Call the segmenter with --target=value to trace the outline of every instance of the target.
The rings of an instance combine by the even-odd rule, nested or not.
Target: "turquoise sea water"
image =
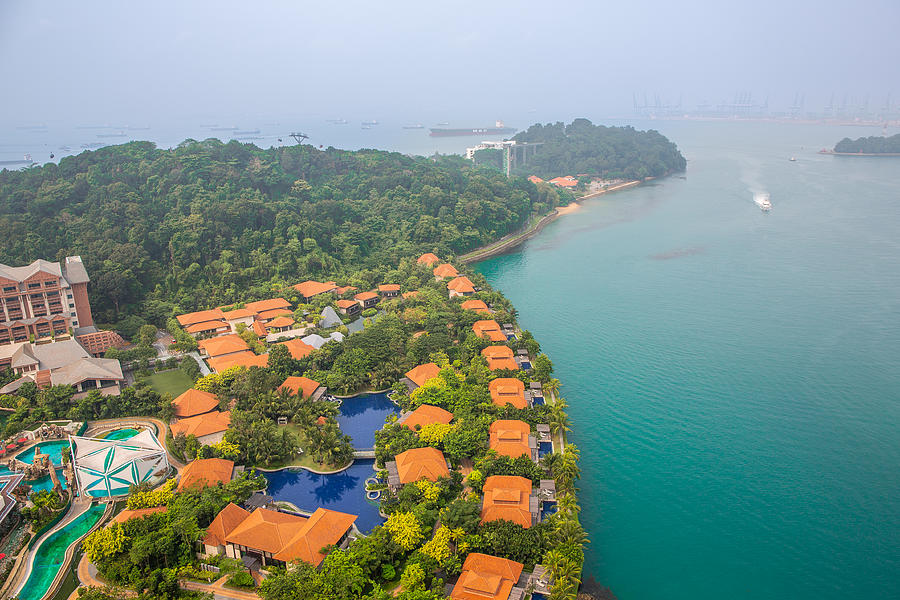
[[[655,123],[656,127],[676,142],[689,160],[688,173],[588,202],[580,211],[556,221],[516,252],[484,262],[477,267],[516,304],[521,324],[532,331],[555,363],[574,425],[571,439],[581,448],[583,521],[590,535],[586,568],[623,600],[899,598],[900,590],[900,160],[829,157],[814,152],[846,136],[877,135],[874,130],[839,127],[732,123]],[[770,192],[774,210],[764,215],[752,202],[753,191]]]

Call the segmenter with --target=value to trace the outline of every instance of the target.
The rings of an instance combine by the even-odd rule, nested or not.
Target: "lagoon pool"
[[[139,433],[139,430],[132,428],[124,428],[111,431],[102,436],[103,439],[112,440],[122,440],[129,439]]]
[[[35,449],[40,448],[42,454],[48,454],[52,463],[57,466],[62,466],[62,448],[69,448],[69,442],[65,440],[57,440],[53,441],[41,442],[22,453],[16,455],[16,459],[27,464],[33,464],[35,453]]]
[[[263,473],[269,483],[267,493],[277,501],[288,501],[304,511],[312,512],[319,507],[359,515],[355,525],[361,532],[367,533],[385,521],[379,514],[379,502],[366,500],[365,480],[374,476],[374,459],[358,459],[347,469],[338,473],[326,475],[315,474],[307,470],[285,470]]]
[[[391,414],[399,414],[399,407],[389,399],[387,393],[370,393],[343,399],[337,417],[338,423],[343,433],[350,435],[353,440],[352,446],[357,449],[372,449],[375,445],[374,433],[383,427],[386,417]]]

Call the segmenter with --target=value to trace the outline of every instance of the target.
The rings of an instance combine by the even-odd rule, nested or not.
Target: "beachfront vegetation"
[[[834,146],[834,152],[845,153],[884,154],[900,154],[900,133],[889,137],[881,136],[862,137],[855,140],[844,138]]]
[[[647,177],[659,177],[671,172],[683,171],[686,167],[686,162],[674,143],[655,130],[639,131],[631,127],[609,127],[592,124],[589,120],[581,118],[567,125],[561,122],[534,125],[512,137],[518,142],[543,143],[525,165],[520,166],[516,171],[522,174],[535,174],[544,178],[551,178],[563,175],[586,175],[608,179],[642,180]]]

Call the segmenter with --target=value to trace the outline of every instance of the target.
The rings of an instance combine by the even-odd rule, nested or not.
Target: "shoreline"
[[[575,198],[569,205],[555,208],[549,213],[538,219],[520,231],[510,234],[491,244],[478,248],[458,257],[459,261],[465,264],[477,262],[503,254],[513,249],[537,234],[548,224],[560,217],[575,212],[580,209],[583,201],[594,198],[614,192],[632,188],[644,183],[644,181],[633,180]],[[649,181],[654,178],[649,178],[645,181]]]

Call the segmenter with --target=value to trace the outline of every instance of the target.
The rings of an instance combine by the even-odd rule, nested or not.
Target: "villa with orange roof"
[[[376,293],[369,291],[371,292],[362,292],[355,295],[354,298],[360,305],[363,309],[374,308],[379,301],[379,297]]]
[[[518,600],[524,597],[525,589],[518,585],[524,567],[522,563],[485,554],[472,552],[466,558],[460,575],[449,596],[453,600]]]
[[[185,436],[193,434],[202,445],[209,445],[221,442],[230,425],[231,411],[215,411],[204,414],[177,420],[169,426],[173,437],[182,432]]]
[[[293,318],[285,315],[274,318],[265,325],[267,332],[278,333],[292,329],[295,323]]]
[[[245,341],[237,334],[231,334],[202,340],[198,342],[199,353],[203,357],[214,358],[249,351],[249,347]]]
[[[310,299],[317,295],[336,291],[337,287],[334,281],[324,282],[319,282],[312,280],[308,280],[293,286],[306,300]]]
[[[214,486],[230,482],[233,476],[234,462],[230,460],[215,458],[208,459],[197,459],[188,464],[179,474],[178,491],[185,489],[195,489]]]
[[[506,342],[507,338],[501,329],[500,325],[494,320],[479,320],[472,325],[472,329],[478,337],[484,338],[496,342]]]
[[[513,405],[516,409],[524,409],[528,407],[530,403],[530,393],[526,394],[524,383],[520,380],[515,378],[498,378],[491,381],[489,385],[489,390],[493,403],[498,406],[503,407],[509,404]]]
[[[351,316],[355,316],[361,312],[361,306],[357,301],[345,299],[341,299],[336,302],[336,304],[340,312],[346,315]]]
[[[303,398],[308,398],[314,400],[319,400],[327,389],[318,382],[306,377],[300,376],[291,376],[286,378],[284,382],[278,387],[278,391],[285,389],[290,390],[292,394],[299,395]]]
[[[236,333],[238,324],[242,324],[257,331],[257,335],[266,335],[258,332],[255,327],[259,320],[264,324],[277,317],[291,314],[290,303],[282,298],[270,299],[246,303],[243,308],[228,310],[230,306],[224,306],[213,309],[184,314],[176,317],[180,325],[190,334],[196,338],[219,336],[230,333]]]
[[[225,320],[223,312],[219,309],[213,309],[177,315],[176,319],[186,332],[196,338],[208,337],[230,332],[231,328]]]
[[[316,348],[304,342],[298,338],[293,339],[278,343],[287,347],[291,355],[295,360],[299,360],[307,356],[315,350]]]
[[[490,308],[486,305],[484,301],[477,299],[470,299],[465,301],[460,305],[463,310],[470,310],[478,312],[484,314],[491,314]]]
[[[405,377],[402,381],[406,384],[410,392],[423,385],[429,380],[440,375],[440,368],[436,363],[430,362],[416,367],[406,373]]]
[[[489,427],[489,448],[495,451],[500,455],[515,459],[520,456],[527,456],[533,460],[537,460],[537,444],[535,436],[531,435],[531,429],[527,422],[519,420],[496,420]]]
[[[534,175],[530,175],[527,179],[534,184],[543,183],[544,181],[543,179],[539,177]]]
[[[384,284],[378,286],[378,290],[380,295],[384,298],[394,298],[400,295],[400,289],[401,289],[399,284]]]
[[[442,477],[449,477],[449,467],[446,459],[441,451],[432,447],[425,447],[408,450],[396,455],[395,460],[386,463],[386,468],[388,472],[388,486],[396,492],[405,484],[424,479],[435,482]]]
[[[358,516],[318,507],[310,517],[284,513],[264,508],[258,508],[251,513],[231,503],[213,520],[203,541],[206,554],[218,554],[241,560],[252,572],[273,564],[285,564],[301,559],[317,568],[326,555],[321,553],[322,548],[333,545],[342,546],[346,541]]]
[[[571,176],[562,176],[549,180],[549,183],[555,185],[559,187],[564,187],[568,188],[578,186],[578,181],[575,177]]]
[[[483,488],[483,497],[481,515],[481,524],[493,521],[504,520],[519,524],[524,528],[528,528],[539,521],[540,505],[538,498],[533,492],[531,480],[520,476],[508,476],[494,475],[486,478]]]
[[[223,312],[224,318],[230,329],[235,332],[238,330],[238,325],[243,325],[247,327],[251,327],[257,316],[257,312],[244,308],[237,309]]]
[[[286,299],[280,297],[271,299],[257,301],[245,303],[244,307],[248,310],[252,311],[257,314],[261,314],[269,311],[278,310],[286,310],[290,311],[291,305]]]
[[[338,295],[343,295],[346,293],[353,291],[357,291],[356,287],[347,285],[349,286],[340,286],[335,288],[334,292]]]
[[[453,413],[449,412],[442,408],[435,406],[423,404],[400,418],[397,423],[407,427],[414,431],[418,431],[424,426],[438,423],[441,424],[449,424],[453,418]]]
[[[180,395],[171,402],[174,408],[174,415],[179,418],[184,418],[191,417],[207,413],[219,407],[219,401],[217,396],[209,392],[193,389],[189,389]]]
[[[445,278],[453,278],[458,276],[458,272],[451,264],[447,263],[443,263],[434,268],[433,272],[436,281],[440,281]]]
[[[417,264],[430,266],[441,261],[434,253],[426,253],[417,258]]]
[[[212,370],[217,373],[221,373],[227,369],[235,366],[248,368],[253,367],[264,368],[268,366],[268,353],[259,355],[254,354],[251,350],[246,351],[223,356],[218,356],[207,360],[207,363]]]
[[[447,283],[449,298],[469,296],[475,293],[475,289],[473,283],[465,276],[458,276]]]
[[[515,370],[519,369],[519,364],[515,361],[512,349],[507,346],[494,345],[483,349],[481,353],[487,361],[490,370],[500,370],[504,369]]]

